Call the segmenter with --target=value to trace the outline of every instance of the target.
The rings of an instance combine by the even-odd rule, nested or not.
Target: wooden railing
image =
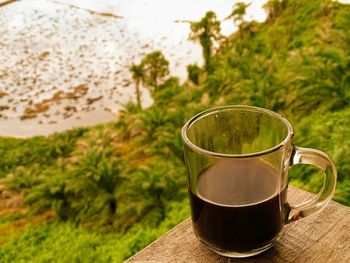
[[[286,225],[282,235],[273,248],[257,256],[244,259],[231,259],[220,256],[212,252],[203,246],[196,238],[193,233],[190,219],[185,220],[148,246],[126,261],[129,262],[196,262],[200,263],[219,262],[284,262],[321,263],[325,262],[334,263],[350,263],[350,207],[348,207],[332,201],[322,212]],[[296,203],[308,198],[312,198],[313,195],[300,189],[291,186],[288,191],[288,196],[292,203]]]

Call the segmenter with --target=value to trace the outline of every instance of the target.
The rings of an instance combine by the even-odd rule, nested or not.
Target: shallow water
[[[132,63],[139,63],[143,56],[155,50],[161,50],[170,63],[171,74],[177,76],[183,81],[186,77],[186,65],[192,63],[202,64],[201,51],[199,44],[188,41],[189,27],[188,23],[176,23],[175,20],[187,20],[198,21],[208,9],[215,11],[219,19],[224,19],[230,12],[234,1],[193,0],[165,1],[160,0],[106,1],[86,1],[64,0],[55,1],[35,0],[22,0],[0,8],[0,54],[0,92],[6,93],[0,97],[0,135],[11,136],[21,136],[44,135],[78,126],[87,126],[115,119],[116,115],[112,113],[121,108],[122,104],[134,99],[134,86],[128,68]],[[263,21],[266,15],[261,6],[263,1],[254,1],[248,10],[247,20],[252,19]],[[44,106],[49,109],[38,113],[32,119],[20,120],[26,112]],[[236,29],[231,20],[222,23],[222,34],[229,35]],[[66,96],[80,86],[86,87],[86,93],[73,99]],[[143,94],[143,107],[149,106],[153,102],[145,88]],[[97,13],[109,14],[104,16]]]

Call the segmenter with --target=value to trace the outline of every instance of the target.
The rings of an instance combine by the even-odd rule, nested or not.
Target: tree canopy
[[[168,76],[169,72],[169,63],[165,58],[161,51],[155,51],[153,52],[148,54],[142,59],[141,63],[143,71],[143,82],[146,87],[150,90],[152,96],[154,93],[156,89],[157,91],[158,86],[164,81],[166,76]]]
[[[220,21],[218,21],[214,12],[208,11],[205,15],[200,21],[196,22],[191,22],[190,25],[191,31],[188,39],[195,41],[199,41],[202,47],[203,56],[206,70],[208,73],[212,72],[211,56],[212,58],[214,51],[215,43],[219,43],[222,39],[220,31]]]

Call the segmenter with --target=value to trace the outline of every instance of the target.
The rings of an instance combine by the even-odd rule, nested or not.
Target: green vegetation
[[[232,18],[235,24],[238,26],[240,39],[243,37],[243,29],[246,24],[246,23],[243,18],[246,13],[246,10],[250,4],[247,4],[243,2],[237,2],[233,7],[233,9],[231,13],[226,19],[230,19]]]
[[[139,109],[141,109],[140,92],[140,83],[142,83],[145,87],[149,89],[151,95],[154,96],[156,91],[159,86],[163,82],[165,77],[169,75],[169,66],[168,68],[169,63],[160,51],[155,51],[150,53],[144,57],[139,65],[132,64],[129,70],[131,71],[136,87],[136,93],[137,105]]]
[[[193,41],[199,41],[202,47],[203,56],[205,64],[205,69],[209,75],[212,71],[212,65],[211,60],[213,56],[214,52],[214,47],[216,42],[221,42],[219,41],[223,39],[220,33],[220,21],[218,21],[214,12],[208,11],[205,15],[200,21],[196,22],[190,22],[191,32],[188,38]]]
[[[167,217],[157,228],[150,226],[143,226],[136,224],[132,227],[124,234],[112,232],[110,233],[98,233],[89,231],[85,228],[79,227],[69,222],[50,222],[39,225],[28,225],[24,233],[19,237],[12,237],[13,239],[1,247],[0,252],[0,258],[1,262],[31,262],[35,263],[50,262],[117,262],[121,262],[135,253],[174,226],[178,223],[178,217],[186,217],[188,214],[187,208],[187,203],[173,204],[170,212]]]
[[[0,183],[10,190],[23,195],[23,209],[3,211],[0,221],[0,262],[45,262],[55,260],[63,262],[120,262],[133,254],[173,226],[189,216],[186,179],[180,130],[186,120],[203,109],[219,105],[234,104],[246,104],[269,108],[286,116],[295,128],[295,144],[305,147],[319,148],[333,157],[338,169],[338,183],[334,200],[350,206],[350,164],[347,159],[350,154],[350,36],[350,7],[331,1],[320,0],[312,1],[289,0],[285,1],[269,1],[266,7],[269,11],[268,21],[262,24],[244,21],[242,16],[236,19],[240,26],[240,31],[222,42],[220,49],[214,49],[219,26],[214,14],[207,15],[201,21],[192,23],[192,39],[199,39],[202,46],[205,63],[204,70],[195,65],[188,66],[189,81],[181,85],[178,79],[168,75],[168,63],[162,54],[157,51],[145,57],[141,64],[130,67],[137,87],[141,84],[150,89],[155,104],[146,109],[141,109],[140,102],[126,104],[117,121],[91,128],[78,129],[48,136],[25,139],[0,138]],[[312,168],[291,169],[291,183],[316,192],[322,179]]]
[[[135,89],[136,101],[137,105],[140,110],[142,109],[141,98],[141,92],[140,85],[142,81],[143,77],[143,69],[142,64],[138,65],[134,64],[132,64],[129,69],[132,74],[132,77],[135,82]]]

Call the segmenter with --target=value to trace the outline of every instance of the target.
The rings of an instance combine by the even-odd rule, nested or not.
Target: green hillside
[[[265,23],[241,22],[240,31],[227,39],[212,36],[210,41],[222,43],[220,49],[214,50],[210,44],[206,52],[207,63],[202,69],[194,65],[189,66],[189,80],[182,84],[175,78],[167,75],[166,69],[156,80],[145,71],[144,75],[134,71],[135,84],[142,80],[145,87],[151,87],[154,104],[146,109],[141,109],[140,105],[130,103],[125,106],[117,121],[90,128],[81,128],[45,137],[35,137],[28,139],[0,138],[0,209],[3,196],[18,197],[21,201],[13,208],[2,209],[0,216],[0,262],[46,262],[55,260],[59,262],[121,262],[151,242],[163,233],[189,216],[187,197],[187,176],[183,161],[183,152],[180,131],[186,120],[200,111],[214,106],[232,104],[246,104],[269,108],[286,116],[295,128],[295,145],[316,148],[326,152],[334,159],[338,170],[338,181],[334,200],[350,205],[350,106],[350,6],[330,1],[320,0],[310,1],[290,0],[274,1],[268,3],[269,17]],[[292,168],[290,172],[290,183],[316,193],[322,182],[322,177],[317,170],[305,166]],[[152,55],[143,60],[144,65],[152,65]],[[152,53],[160,60],[159,53]]]

